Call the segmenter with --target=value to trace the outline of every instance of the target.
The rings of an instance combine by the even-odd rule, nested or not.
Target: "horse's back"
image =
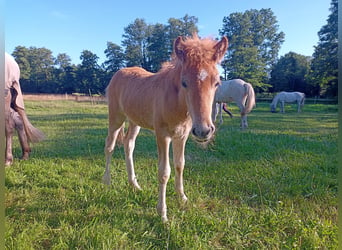
[[[233,80],[222,81],[222,83],[219,87],[217,91],[215,96],[215,100],[218,102],[233,101],[239,101],[240,97],[245,95],[245,90],[244,85],[248,83],[240,79],[231,79]]]
[[[235,95],[235,85],[234,80],[228,80],[226,81],[222,81],[217,90],[215,94],[215,101],[219,102],[223,102],[234,101],[233,98]]]
[[[125,116],[138,125],[147,128],[153,128],[152,119],[158,98],[158,85],[153,77],[155,74],[138,67],[128,67],[120,70],[114,74],[106,90],[107,101],[109,108],[109,112]]]
[[[5,88],[9,89],[10,88],[12,87],[12,83],[14,82],[18,82],[19,83],[20,74],[20,70],[18,65],[17,63],[12,56],[7,53],[5,53],[5,81],[6,83]]]
[[[121,69],[115,73],[107,87],[106,91],[107,97],[108,99],[115,96],[118,98],[118,95],[122,95],[126,92],[131,95],[138,92],[141,88],[146,87],[146,85],[144,85],[144,81],[149,77],[153,75],[153,73],[149,72],[142,68],[138,67],[127,67],[129,68],[125,68]]]

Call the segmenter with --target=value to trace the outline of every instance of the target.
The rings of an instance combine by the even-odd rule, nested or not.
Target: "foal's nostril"
[[[215,126],[213,124],[211,127],[210,125],[211,133],[213,133],[215,132]]]
[[[195,127],[192,130],[192,134],[197,137],[200,138],[207,138],[215,131],[215,127],[213,126],[208,126],[210,127],[200,129]]]

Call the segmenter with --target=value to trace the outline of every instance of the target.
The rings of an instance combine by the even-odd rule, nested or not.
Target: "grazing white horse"
[[[29,154],[31,150],[29,144],[31,142],[39,142],[44,138],[44,134],[38,129],[33,126],[28,119],[25,112],[24,103],[19,81],[20,77],[20,70],[18,65],[12,56],[6,53],[5,54],[5,90],[4,88],[5,96],[5,124],[6,144],[5,161],[5,165],[11,165],[13,161],[12,148],[12,140],[14,129],[18,131],[19,140],[22,148],[22,159],[29,159]]]
[[[297,107],[298,105],[297,111],[300,112],[300,107],[304,105],[305,98],[305,94],[300,92],[287,92],[283,91],[283,92],[278,93],[274,98],[270,106],[271,110],[271,112],[276,112],[276,108],[279,101],[280,103],[280,112],[284,113],[285,112],[284,107],[285,102],[288,103],[297,102]]]
[[[223,81],[216,91],[214,100],[213,107],[212,117],[213,121],[216,121],[216,117],[219,111],[220,115],[220,123],[224,122],[223,121],[222,116],[222,107],[232,118],[232,115],[227,111],[223,105],[225,103],[234,101],[240,109],[241,119],[241,128],[247,128],[248,126],[247,118],[247,114],[251,112],[252,108],[255,107],[255,95],[254,90],[251,84],[244,81],[240,79],[232,79],[234,80]],[[217,106],[216,104],[220,104]],[[219,108],[219,110],[216,109]]]

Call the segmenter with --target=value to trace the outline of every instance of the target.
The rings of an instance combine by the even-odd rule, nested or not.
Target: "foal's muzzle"
[[[202,142],[206,142],[210,140],[213,135],[215,131],[215,126],[211,125],[207,127],[198,126],[194,126],[192,129],[192,133],[197,141]]]

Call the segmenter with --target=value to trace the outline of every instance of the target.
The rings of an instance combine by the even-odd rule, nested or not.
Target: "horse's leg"
[[[105,150],[106,166],[105,172],[102,179],[102,180],[104,184],[109,185],[110,185],[111,181],[110,170],[110,164],[116,141],[121,130],[125,129],[124,128],[124,119],[120,120],[117,122],[112,121],[112,119],[109,119],[109,122],[108,135],[106,139],[105,147],[104,152]]]
[[[15,125],[16,131],[17,129],[20,144],[22,149],[22,159],[27,160],[31,151],[26,134],[24,127],[24,124],[21,118],[17,112],[13,112],[13,120]]]
[[[217,113],[217,104],[214,99],[212,106],[212,122],[214,123],[216,121]]]
[[[242,112],[241,117],[241,128],[243,129],[248,128],[247,115],[248,114],[243,114]]]
[[[14,127],[15,127],[14,123],[13,118],[9,112],[7,113],[6,114],[5,125],[6,143],[6,150],[5,161],[5,165],[8,166],[12,164],[13,162],[12,146],[13,136]]]
[[[168,220],[167,216],[166,195],[166,188],[170,175],[169,152],[169,148],[171,140],[171,138],[166,136],[162,134],[163,132],[159,133],[161,132],[156,131],[157,142],[158,152],[158,170],[159,190],[159,194],[157,207],[157,211],[161,216],[163,222],[167,222]]]
[[[244,110],[245,110],[245,106],[242,104],[246,102],[245,101],[246,98],[245,98],[243,103],[242,102],[240,103],[241,102],[237,103],[237,104],[240,110],[241,117],[241,121],[240,126],[243,130],[244,129],[248,127],[247,119],[247,115]]]
[[[172,140],[173,155],[173,159],[175,170],[175,187],[177,194],[178,192],[179,197],[184,204],[187,200],[187,198],[184,192],[183,181],[183,173],[185,162],[184,153],[185,149],[185,145],[187,137],[183,138],[176,138]]]
[[[133,154],[135,143],[136,138],[140,130],[140,127],[130,121],[127,133],[124,142],[125,157],[126,163],[126,168],[128,176],[128,180],[131,185],[135,188],[139,190],[141,190],[141,188],[138,183],[136,177],[134,169]]]
[[[219,110],[220,120],[220,124],[224,123],[223,122],[222,111],[223,104],[221,101],[219,104]]]
[[[280,102],[281,106],[281,113],[285,113],[284,107],[285,103],[286,102],[282,101]]]

